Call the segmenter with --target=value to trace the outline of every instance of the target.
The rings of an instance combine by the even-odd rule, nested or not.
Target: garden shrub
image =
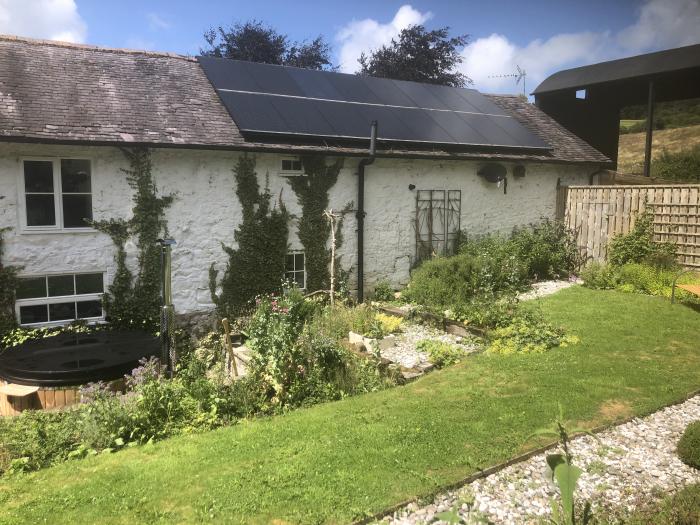
[[[465,356],[465,352],[461,347],[441,341],[425,339],[418,342],[416,347],[418,351],[424,352],[428,354],[429,360],[432,363],[438,368],[443,368],[457,363]]]
[[[700,469],[700,420],[692,423],[687,426],[678,443],[677,448],[678,455],[682,461],[688,465],[697,469]]]
[[[410,283],[404,294],[412,302],[440,309],[453,309],[469,304],[472,299],[477,296],[510,290],[518,286],[521,281],[519,268],[513,259],[493,259],[487,256],[478,256],[461,253],[455,256],[443,258],[436,258],[425,262],[413,272]]]
[[[399,331],[403,322],[403,318],[401,317],[386,314],[382,313],[377,313],[375,316],[376,321],[378,322],[381,327],[381,331],[382,335],[395,333]]]
[[[615,289],[622,292],[643,294],[666,297],[671,297],[673,281],[678,277],[677,284],[687,284],[697,281],[697,276],[691,273],[680,275],[681,270],[677,268],[666,268],[643,263],[628,263],[618,267],[609,264],[594,262],[588,265],[582,272],[582,277],[584,281],[584,286],[597,289]],[[681,289],[676,289],[676,297],[680,300],[687,302],[697,303],[698,299],[691,294]]]
[[[618,283],[618,277],[614,268],[610,264],[594,261],[587,264],[581,272],[581,277],[584,282],[584,286],[595,289],[612,289],[616,287]]]
[[[574,235],[561,221],[544,220],[540,223],[524,228],[516,229],[511,236],[510,243],[513,247],[513,251],[524,266],[528,278],[534,280],[554,279],[570,276],[581,264],[581,258]]]
[[[71,451],[75,449],[80,443],[79,424],[79,413],[74,411],[58,412],[28,410],[15,417],[0,418],[0,472],[26,471],[39,469],[67,459]]]
[[[403,294],[406,299],[442,313],[448,317],[479,326],[495,326],[503,316],[509,316],[513,309],[517,292],[524,290],[532,280],[568,276],[580,265],[580,259],[573,236],[560,222],[545,221],[539,224],[516,230],[509,236],[493,234],[469,238],[465,236],[460,246],[458,255],[444,258],[437,258],[424,262],[412,273],[409,285]]]
[[[542,353],[554,347],[564,347],[579,343],[579,337],[572,335],[567,335],[563,329],[556,327],[545,321],[540,313],[533,310],[522,310],[508,323],[496,328],[489,334],[491,340],[486,352],[505,355],[519,353]]]
[[[374,300],[379,301],[390,301],[394,300],[394,292],[390,285],[388,281],[382,280],[377,282],[375,286],[373,296]]]
[[[653,240],[653,213],[648,206],[644,212],[638,215],[633,230],[627,234],[614,236],[609,244],[608,261],[615,266],[621,266],[628,263],[647,263],[662,267],[675,267],[675,260],[676,246],[671,243],[658,243]]]
[[[696,183],[700,181],[700,145],[696,145],[691,148],[676,152],[669,152],[663,149],[660,155],[653,160],[652,164],[652,176],[667,180],[672,180],[690,183]]]
[[[20,267],[3,265],[2,261],[4,250],[4,234],[9,228],[0,228],[0,338],[2,338],[16,326],[15,311],[15,293],[18,283],[18,278]]]

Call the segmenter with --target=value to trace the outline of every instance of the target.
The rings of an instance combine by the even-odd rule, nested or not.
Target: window
[[[28,159],[23,161],[23,182],[22,187],[24,194],[24,226],[29,230],[64,229],[89,228],[89,222],[92,218],[91,164],[89,160],[83,159],[38,160]]]
[[[300,289],[306,289],[305,260],[305,256],[303,252],[293,252],[286,255],[285,274],[286,279],[295,283]]]
[[[281,161],[281,173],[288,175],[301,175],[303,171],[302,162],[298,157],[290,157],[288,158],[283,158]]]
[[[586,89],[576,90],[576,98],[579,99],[586,99],[587,94]]]
[[[16,315],[21,325],[31,325],[49,323],[66,323],[77,319],[98,320],[103,319],[102,297],[104,290],[104,278],[102,272],[87,273],[48,275],[25,277],[20,278],[16,294]]]

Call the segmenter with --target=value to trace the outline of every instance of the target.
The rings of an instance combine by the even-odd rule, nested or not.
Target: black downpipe
[[[369,156],[360,160],[358,168],[357,229],[357,295],[358,303],[364,302],[364,220],[365,216],[364,205],[364,185],[365,167],[372,164],[375,159],[377,128],[378,126],[377,121],[372,121],[371,126]]]

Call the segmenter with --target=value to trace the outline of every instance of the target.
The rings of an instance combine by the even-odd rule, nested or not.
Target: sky
[[[551,73],[572,67],[700,42],[700,0],[443,0],[406,2],[383,0],[310,1],[242,0],[183,1],[175,0],[0,0],[0,33],[114,47],[154,50],[196,55],[205,44],[203,34],[209,28],[254,19],[267,23],[294,40],[300,41],[323,35],[333,48],[333,59],[343,72],[355,72],[359,55],[388,43],[406,26],[423,23],[428,29],[449,26],[452,34],[469,34],[469,44],[460,50],[463,60],[459,69],[474,81],[473,87],[490,94],[523,92],[522,84],[516,85],[514,78],[501,76],[514,73],[517,65],[526,71],[526,90],[530,92]]]

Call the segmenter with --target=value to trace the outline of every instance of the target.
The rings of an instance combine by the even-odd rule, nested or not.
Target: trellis
[[[567,226],[576,232],[578,245],[585,258],[596,260],[606,260],[609,241],[616,235],[629,233],[634,227],[636,218],[647,206],[653,209],[655,242],[672,242],[677,246],[678,260],[683,266],[700,268],[700,185],[640,185],[638,186],[571,186],[566,189],[566,202],[564,217]]]
[[[418,190],[416,197],[415,231],[416,235],[416,259],[420,261],[436,255],[448,255],[454,253],[460,232],[461,220],[461,190]]]

